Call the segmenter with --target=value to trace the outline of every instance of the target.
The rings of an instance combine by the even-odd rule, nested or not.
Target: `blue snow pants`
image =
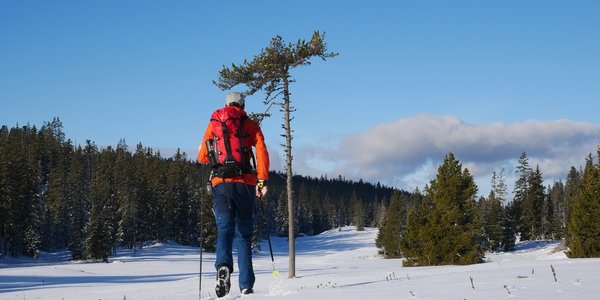
[[[239,289],[253,288],[255,281],[255,277],[252,262],[252,252],[251,247],[256,206],[256,202],[255,187],[241,183],[223,182],[213,187],[213,210],[215,217],[218,233],[216,244],[216,256],[215,267],[217,270],[222,266],[227,266],[232,273],[233,271],[233,257],[232,252],[234,237],[237,246],[239,275]]]

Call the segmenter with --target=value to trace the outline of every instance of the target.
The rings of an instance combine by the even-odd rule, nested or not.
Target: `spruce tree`
[[[288,237],[289,232],[288,225],[289,227],[288,215],[289,217],[288,210],[288,206],[287,208],[288,203],[286,193],[286,191],[282,191],[279,196],[278,202],[276,219],[277,225],[278,230],[277,235],[283,237]]]
[[[366,213],[364,205],[361,200],[358,196],[356,190],[353,191],[348,201],[348,205],[349,221],[350,225],[353,225],[360,231],[364,230],[364,221]]]
[[[324,206],[325,216],[327,224],[327,228],[337,228],[341,226],[340,221],[338,217],[338,212],[336,204],[327,192],[324,197]]]
[[[563,181],[559,181],[554,183],[548,194],[548,198],[552,201],[554,210],[554,217],[552,221],[552,239],[563,239],[565,236],[565,228],[567,221],[567,200],[565,190],[565,185],[561,182]]]
[[[394,258],[403,256],[400,247],[400,241],[406,233],[406,226],[407,210],[406,205],[403,201],[399,192],[394,192],[392,195],[389,206],[386,211],[385,217],[379,228],[379,231],[376,240],[376,245],[380,250],[381,253],[387,258]]]
[[[545,210],[546,212],[544,220],[545,232],[545,237],[551,239],[562,239],[564,236],[564,226],[566,218],[565,210],[566,206],[565,199],[564,184],[560,180],[555,182],[552,186],[548,188],[548,192],[546,200]]]
[[[44,216],[46,233],[44,235],[45,242],[44,247],[50,250],[54,250],[62,248],[66,245],[66,233],[64,232],[66,229],[63,222],[69,222],[69,217],[66,210],[64,198],[66,194],[67,187],[65,182],[66,176],[65,167],[61,156],[61,158],[51,168],[47,177],[48,178],[47,191],[44,196]]]
[[[516,231],[520,236],[520,240],[531,240],[530,224],[526,222],[524,214],[527,196],[528,187],[529,187],[527,180],[531,171],[526,153],[524,151],[520,157],[516,168],[516,172],[518,176],[514,186],[513,193],[514,194],[512,207],[510,211],[513,215],[509,218],[514,221],[514,227]]]
[[[345,195],[341,194],[343,195],[340,195],[337,201],[336,212],[337,210],[337,217],[339,221],[339,226],[345,226],[350,224],[349,211],[349,198]]]
[[[385,219],[386,214],[386,210],[385,199],[380,200],[382,201],[378,201],[377,206],[377,211],[375,215],[373,220],[373,224],[371,226],[379,228],[383,223]]]
[[[8,144],[8,127],[4,125],[0,128],[0,202],[0,256],[6,255],[8,250],[9,217],[10,197],[11,192],[10,189],[10,181],[8,176],[9,172]]]
[[[527,179],[527,186],[525,198],[522,204],[522,232],[528,233],[521,238],[526,238],[529,240],[534,240],[541,239],[543,236],[542,224],[545,195],[545,188],[543,185],[543,181],[541,172],[538,165],[536,169],[528,174]]]
[[[118,236],[119,242],[123,244],[130,249],[134,248],[136,243],[136,235],[139,229],[137,219],[138,216],[137,211],[138,206],[135,191],[136,186],[134,183],[132,158],[127,145],[122,139],[117,146],[116,151],[115,174],[115,182],[116,200],[118,204],[118,215],[119,219],[118,228]]]
[[[319,234],[331,228],[328,226],[326,218],[327,216],[323,209],[323,206],[326,199],[322,199],[322,198],[317,189],[312,189],[310,198],[312,211],[312,230],[313,234]]]
[[[516,239],[516,221],[513,219],[516,214],[514,211],[515,207],[513,202],[507,204],[503,209],[502,230],[501,247],[503,251],[512,251],[515,249]]]
[[[565,183],[565,201],[566,203],[565,212],[567,223],[570,213],[570,209],[571,205],[582,191],[583,179],[583,171],[578,171],[575,167],[571,166]]]
[[[485,230],[488,242],[489,242],[489,249],[493,251],[498,251],[502,242],[502,220],[503,222],[502,214],[503,210],[500,201],[496,197],[495,193],[492,191],[488,197],[487,202],[488,203],[484,218]]]
[[[583,173],[583,177],[581,193],[577,194],[572,200],[570,207],[570,212],[568,217],[566,242],[569,249],[567,253],[569,257],[600,257],[600,166],[594,165],[591,153],[586,160],[586,164]],[[600,147],[597,154],[600,158]]]
[[[499,173],[493,172],[492,176],[491,185],[492,189],[487,199],[485,200],[486,204],[484,211],[484,226],[488,242],[488,246],[490,250],[495,251],[501,250],[500,249],[502,242],[504,216],[503,211],[503,204],[506,196],[506,188],[503,177],[503,170]]]
[[[71,216],[68,232],[68,241],[67,248],[71,253],[71,257],[76,260],[85,259],[83,246],[84,236],[84,228],[87,221],[88,203],[87,192],[85,189],[86,181],[84,175],[85,172],[83,160],[83,150],[79,146],[73,153],[69,166],[70,171],[67,178],[68,184],[70,188],[67,192],[66,198],[68,202],[69,212]]]
[[[399,242],[400,252],[405,259],[402,264],[405,266],[430,265],[434,263],[426,257],[429,255],[426,251],[426,243],[431,240],[426,229],[430,226],[430,218],[435,206],[429,197],[423,196],[421,200],[418,204],[410,208],[406,220],[406,227],[405,234],[400,238]]]
[[[25,126],[21,128],[12,128],[5,138],[5,144],[1,150],[4,161],[2,165],[2,199],[0,199],[3,213],[6,218],[2,221],[2,240],[4,245],[3,253],[14,256],[22,254],[34,255],[40,242],[35,238],[39,236],[40,208],[40,191],[37,178],[36,168],[23,153],[28,153],[28,135],[35,134],[35,129]]]
[[[353,218],[353,222],[356,227],[357,232],[358,231],[364,231],[365,227],[365,217],[366,213],[365,210],[365,206],[362,201],[363,200],[359,200],[355,202],[354,207]]]
[[[437,176],[426,188],[426,198],[431,200],[424,201],[415,218],[409,217],[408,230],[417,230],[412,236],[421,239],[421,243],[415,246],[408,243],[403,243],[406,247],[405,256],[407,265],[469,264],[482,262],[485,253],[484,244],[484,236],[482,218],[476,206],[475,198],[477,189],[473,178],[467,169],[462,170],[462,164],[455,158],[453,153],[449,153],[445,158],[443,164],[439,167]]]
[[[167,181],[168,195],[167,199],[169,204],[167,210],[171,220],[169,222],[170,228],[169,235],[173,237],[176,242],[186,245],[190,243],[189,234],[191,230],[188,220],[190,217],[190,211],[189,207],[191,203],[190,194],[187,184],[187,176],[185,168],[186,160],[185,156],[178,149],[171,162],[169,167]]]
[[[92,203],[90,218],[86,227],[87,237],[85,245],[86,258],[91,259],[100,260],[106,262],[111,254],[116,242],[115,205],[116,205],[115,192],[114,171],[115,153],[111,146],[100,153],[100,160],[97,171],[94,172],[90,190]]]
[[[166,212],[169,205],[166,171],[167,167],[165,162],[161,157],[159,153],[155,155],[149,148],[140,151],[145,153],[145,157],[148,166],[145,172],[138,168],[139,176],[146,172],[149,190],[147,196],[142,198],[142,203],[141,208],[143,212],[141,221],[144,227],[144,240],[159,240],[163,241],[169,238],[166,225],[170,216]]]
[[[187,245],[198,245],[199,237],[198,224],[200,221],[198,213],[201,207],[201,201],[199,192],[205,187],[205,184],[200,182],[199,178],[193,171],[193,164],[187,161],[183,165],[185,174],[184,178],[189,200],[185,213],[187,216],[185,226],[185,236]],[[182,157],[186,157],[185,152]]]
[[[129,222],[135,229],[131,237],[139,246],[141,248],[143,242],[147,240],[157,240],[158,238],[156,222],[160,222],[159,213],[160,207],[155,195],[154,190],[159,188],[154,183],[153,177],[160,177],[160,169],[155,168],[152,164],[154,157],[154,153],[149,149],[145,149],[141,143],[138,143],[135,151],[131,156],[130,170],[132,183],[131,190],[131,206],[129,210]]]
[[[310,202],[306,186],[303,184],[301,184],[298,190],[297,195],[297,206],[295,210],[296,214],[296,232],[303,235],[313,235],[311,222],[312,220],[312,210],[310,206]]]

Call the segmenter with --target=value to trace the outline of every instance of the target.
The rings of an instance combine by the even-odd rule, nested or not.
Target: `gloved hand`
[[[263,180],[261,180],[257,183],[256,188],[256,196],[260,198],[260,197],[264,197],[268,191],[268,189],[265,181]]]

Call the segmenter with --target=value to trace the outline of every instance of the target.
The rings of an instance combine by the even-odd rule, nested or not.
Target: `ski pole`
[[[200,188],[201,195],[200,200],[200,207],[199,224],[200,222],[199,231],[200,229],[199,236],[200,253],[199,258],[199,296],[199,300],[201,299],[202,284],[201,286],[202,278],[202,270],[203,248],[203,217],[202,219],[203,214],[202,213],[203,209],[204,197],[204,193],[203,188]],[[203,184],[203,173],[202,169],[198,163],[197,162],[197,166],[200,171],[201,175],[201,181]]]
[[[280,274],[279,273],[275,268],[274,258],[273,254],[272,245],[270,237],[270,231],[268,222],[264,207],[263,200],[264,200],[262,196],[260,196],[259,199],[262,213],[265,219],[265,223],[267,231],[267,236],[270,253],[272,264],[273,271],[272,272],[273,276],[276,277]]]
[[[202,288],[201,284],[202,280],[202,271],[203,251],[203,226],[202,221],[203,223],[202,212],[203,208],[202,206],[203,202],[201,199],[200,215],[199,220],[200,218],[200,232],[199,236],[200,240],[200,252],[199,273],[199,299],[201,299],[201,292]],[[201,197],[204,198],[204,196]]]

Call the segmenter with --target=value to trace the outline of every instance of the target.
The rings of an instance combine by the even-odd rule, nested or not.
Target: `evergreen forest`
[[[408,266],[459,264],[469,264],[483,262],[486,251],[514,251],[516,241],[561,240],[561,249],[566,250],[569,257],[600,257],[600,162],[595,162],[591,153],[587,158],[583,171],[571,166],[565,182],[561,180],[545,187],[540,166],[531,167],[526,153],[522,153],[518,160],[512,200],[509,198],[504,171],[494,172],[491,181],[491,190],[487,197],[477,197],[477,187],[468,169],[463,167],[453,154],[449,153],[439,167],[437,175],[425,188],[423,192],[417,190],[410,195],[393,194],[383,219],[379,224],[380,229],[376,243],[383,255],[390,258],[403,257],[403,265]],[[600,147],[596,155],[600,158]]]
[[[134,250],[147,242],[162,241],[174,241],[183,245],[199,246],[201,236],[203,249],[214,252],[216,233],[210,199],[205,188],[211,169],[195,163],[195,154],[188,156],[178,150],[172,157],[162,157],[160,152],[139,144],[131,149],[122,139],[116,146],[100,147],[88,140],[84,145],[76,145],[66,137],[60,120],[56,118],[40,127],[30,126],[0,127],[0,255],[26,255],[34,257],[41,251],[69,250],[73,259],[83,259],[105,261],[121,246]],[[297,236],[318,234],[326,230],[352,224],[358,227],[377,226],[383,206],[395,191],[391,188],[342,178],[314,178],[297,175],[293,177],[296,208],[295,232]],[[255,227],[255,242],[269,234],[288,236],[288,216],[285,174],[272,172],[269,181],[269,192],[257,210],[257,221]],[[266,233],[266,221],[271,232]]]
[[[183,245],[201,246],[208,251],[214,251],[216,235],[210,200],[205,188],[210,169],[195,163],[195,154],[190,157],[178,150],[172,157],[162,157],[160,152],[139,144],[131,148],[122,140],[115,146],[100,147],[88,140],[84,145],[76,145],[66,137],[60,119],[56,118],[40,127],[30,126],[0,127],[0,256],[37,255],[42,251],[69,250],[73,259],[105,261],[121,246],[134,251],[148,242],[174,241]],[[583,168],[571,167],[566,179],[544,187],[541,168],[530,166],[526,153],[521,153],[516,166],[517,177],[512,191],[507,190],[504,169],[493,173],[490,193],[480,198],[473,177],[453,154],[448,153],[439,167],[437,175],[422,189],[409,192],[371,183],[338,178],[293,176],[295,206],[294,236],[313,235],[345,225],[355,225],[358,231],[367,226],[380,228],[376,243],[383,255],[390,258],[403,257],[405,266],[479,263],[483,261],[485,251],[512,251],[517,241],[552,239],[563,240],[569,257],[600,257],[600,165],[590,153]],[[268,235],[288,236],[286,173],[271,172],[268,193],[257,210],[255,242]]]

